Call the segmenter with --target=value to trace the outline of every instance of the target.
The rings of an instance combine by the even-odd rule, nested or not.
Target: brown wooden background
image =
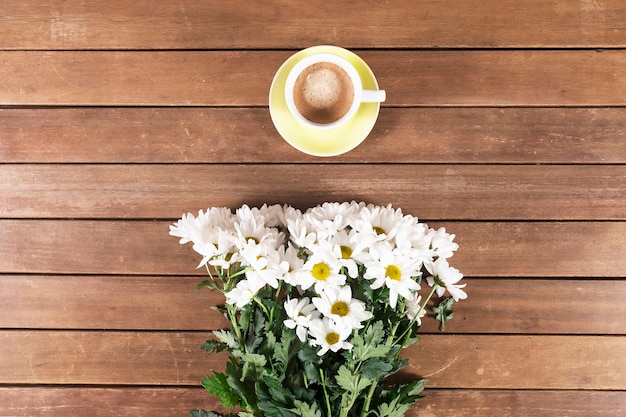
[[[429,378],[427,396],[410,416],[626,416],[626,3],[622,0],[497,0],[342,2],[322,0],[291,1],[3,0],[0,4],[0,362],[0,416],[185,416],[190,409],[217,405],[198,384],[210,368],[223,369],[222,357],[206,358],[199,347],[211,329],[225,324],[209,307],[215,300],[207,293],[195,294],[197,257],[167,234],[169,224],[183,213],[208,207],[287,203],[304,208],[326,201],[360,200],[396,206],[456,235],[461,248],[452,260],[467,276],[469,299],[456,307],[457,315],[442,335],[432,323],[424,325],[424,337],[410,353],[412,371]],[[356,150],[336,158],[316,158],[299,153],[281,140],[268,115],[267,98],[272,77],[282,62],[297,50],[321,43],[351,48],[368,62],[388,96],[371,136]]]

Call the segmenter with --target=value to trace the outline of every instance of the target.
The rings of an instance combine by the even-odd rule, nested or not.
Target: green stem
[[[241,333],[237,320],[236,312],[234,308],[230,305],[228,305],[227,308],[229,319],[230,323],[231,321],[232,329],[235,333],[237,340],[237,341],[242,348],[244,343]]]
[[[253,299],[261,308],[265,314],[271,324],[272,321],[272,315],[265,305],[257,298],[259,297],[254,296]]]
[[[378,381],[374,380],[370,388],[364,402],[363,408],[361,413],[361,417],[366,417],[369,413],[370,404],[376,389]]]
[[[327,415],[328,417],[332,417],[332,412],[330,404],[330,402],[326,386],[324,374],[322,369],[319,370],[325,399],[326,404],[327,408]]]
[[[413,319],[414,322],[415,320],[419,319],[420,315],[425,308],[427,304],[430,300],[434,294],[436,289],[440,286],[435,282],[433,286],[428,294],[426,299],[422,305],[420,307]]]
[[[360,417],[366,417],[369,413],[369,411],[372,399],[377,387],[378,381],[374,380],[370,386],[369,390],[364,402],[363,408],[362,408]],[[390,347],[394,345],[393,340],[400,323],[398,321],[392,328],[390,332],[388,337],[387,344]]]
[[[410,330],[414,322],[418,320],[421,314],[424,310],[426,306],[434,294],[436,289],[439,285],[435,282],[433,286],[427,296],[424,302],[419,309],[413,318],[410,322],[406,329],[395,342],[394,344],[400,343],[400,342],[407,334]]]

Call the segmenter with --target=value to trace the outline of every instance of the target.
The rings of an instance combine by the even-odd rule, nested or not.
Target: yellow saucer
[[[292,67],[302,58],[315,53],[333,53],[347,59],[357,70],[361,77],[364,89],[378,89],[378,84],[372,71],[362,59],[352,52],[342,48],[324,45],[312,47],[299,51],[284,62],[277,72],[271,84],[269,96],[269,107],[272,120],[279,133],[290,145],[299,150],[310,155],[327,157],[334,156],[350,151],[360,144],[371,131],[377,119],[381,103],[362,103],[354,117],[341,126],[325,130],[310,128],[299,123],[290,113],[287,107],[284,88],[287,76]]]

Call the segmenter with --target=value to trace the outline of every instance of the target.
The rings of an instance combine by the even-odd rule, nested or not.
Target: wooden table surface
[[[212,329],[226,324],[209,307],[219,299],[193,290],[201,277],[195,268],[197,257],[168,234],[168,225],[186,212],[208,207],[288,203],[303,209],[327,201],[357,200],[396,206],[434,226],[445,226],[461,246],[453,262],[466,276],[469,299],[456,305],[456,315],[443,334],[428,320],[421,340],[409,353],[411,371],[429,378],[425,398],[409,416],[625,416],[626,408],[626,3],[622,0],[499,0],[330,2],[326,0],[237,2],[200,0],[160,1],[2,0],[0,6],[0,416],[184,416],[192,408],[214,408],[217,403],[198,384],[210,368],[223,369],[223,357],[206,357],[199,347]],[[267,91],[278,67],[297,50],[323,43],[352,49],[369,64],[387,95],[376,126],[361,146],[339,157],[321,158],[302,154],[283,141],[270,120]]]

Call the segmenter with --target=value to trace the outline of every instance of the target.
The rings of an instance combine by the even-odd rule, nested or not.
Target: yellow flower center
[[[326,336],[325,338],[326,342],[330,345],[332,345],[336,344],[339,340],[339,334],[335,332],[329,332]]]
[[[253,236],[249,236],[245,238],[245,240],[247,243],[250,239],[251,240],[256,244],[259,244],[259,239]]]
[[[400,281],[401,279],[402,273],[399,267],[395,265],[391,264],[386,267],[386,269],[385,276],[393,280]]]
[[[382,227],[378,226],[374,226],[373,229],[374,231],[377,235],[386,234],[386,232]]]
[[[325,263],[322,262],[315,264],[312,269],[312,274],[315,279],[320,281],[324,281],[329,277],[330,273],[330,269],[328,265]]]
[[[335,314],[340,316],[341,317],[346,316],[349,312],[349,305],[342,301],[336,301],[331,307],[331,314]]]
[[[340,247],[341,251],[342,259],[350,259],[352,255],[353,251],[351,250],[353,249],[348,246],[345,246],[341,245]]]

